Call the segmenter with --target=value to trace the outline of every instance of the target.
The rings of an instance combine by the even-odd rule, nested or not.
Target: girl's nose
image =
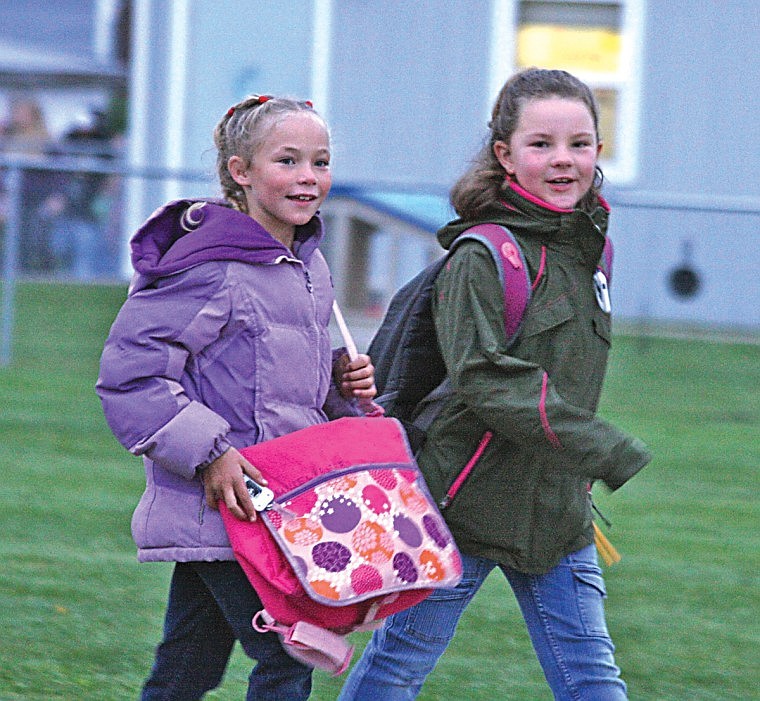
[[[552,155],[552,160],[553,164],[558,165],[572,164],[572,159],[570,151],[567,147],[563,146],[557,146]]]
[[[308,164],[299,169],[299,182],[306,183],[312,183],[316,182],[316,178],[314,170],[310,164]]]

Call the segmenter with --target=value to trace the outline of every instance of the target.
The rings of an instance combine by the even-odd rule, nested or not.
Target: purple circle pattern
[[[438,520],[433,516],[427,513],[423,518],[423,526],[430,537],[440,549],[444,549],[449,544],[449,539],[445,531],[441,528]]]
[[[349,549],[338,542],[332,541],[329,541],[316,544],[312,549],[312,558],[315,564],[329,572],[340,572],[345,570],[351,559],[351,553]]]
[[[337,495],[329,499],[326,499],[320,506],[320,519],[323,526],[334,533],[348,533],[356,527],[361,519],[361,512],[358,506],[351,499],[344,495]]]
[[[395,516],[393,524],[394,530],[398,533],[398,537],[407,545],[413,548],[419,547],[422,542],[422,534],[412,519],[400,514]]]
[[[418,571],[411,557],[405,553],[397,553],[393,559],[393,566],[399,578],[406,583],[414,583],[418,578]]]

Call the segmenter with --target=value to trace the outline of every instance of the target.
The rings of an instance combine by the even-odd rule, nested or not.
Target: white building
[[[575,0],[484,0],[446,1],[288,0],[264,2],[245,0],[133,0],[129,98],[129,166],[208,174],[208,179],[131,180],[128,197],[127,232],[164,200],[182,195],[214,194],[212,128],[225,109],[250,91],[310,98],[332,126],[335,194],[323,210],[331,220],[332,254],[339,296],[348,304],[374,305],[401,281],[410,271],[394,263],[380,274],[376,257],[347,264],[340,254],[394,250],[394,229],[403,240],[411,226],[421,241],[448,218],[445,193],[475,153],[485,135],[489,109],[500,84],[521,64],[566,67],[594,86],[602,106],[605,149],[606,196],[613,206],[611,232],[616,248],[613,298],[618,316],[629,319],[760,328],[760,287],[757,282],[760,253],[760,165],[757,156],[760,139],[760,37],[756,0]],[[421,222],[414,212],[420,197],[432,197],[431,215]],[[430,253],[409,256],[408,247],[402,261],[421,265]],[[91,0],[93,10],[119,1]],[[390,193],[415,193],[416,202]],[[352,235],[367,240],[344,244]]]

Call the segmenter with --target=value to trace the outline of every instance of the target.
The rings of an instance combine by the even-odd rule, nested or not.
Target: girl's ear
[[[599,157],[602,151],[603,147],[603,142],[599,141],[597,147],[597,158]]]
[[[496,141],[493,146],[494,153],[497,159],[508,175],[514,175],[514,167],[511,159],[509,146],[504,141]]]
[[[227,166],[231,176],[236,183],[242,186],[251,184],[251,182],[248,165],[240,156],[235,155],[229,158]]]

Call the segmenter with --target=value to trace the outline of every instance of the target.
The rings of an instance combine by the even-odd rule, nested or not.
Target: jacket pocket
[[[521,337],[526,338],[542,333],[572,319],[575,315],[574,309],[566,296],[561,296],[553,301],[540,307],[530,310],[526,315],[521,333]]]
[[[609,314],[605,314],[600,312],[594,316],[593,325],[595,333],[609,344],[611,344],[611,319]]]
[[[483,435],[475,451],[470,459],[456,477],[439,504],[441,510],[447,508],[467,479],[474,468],[480,460],[485,450],[493,437],[492,431],[486,431]]]

